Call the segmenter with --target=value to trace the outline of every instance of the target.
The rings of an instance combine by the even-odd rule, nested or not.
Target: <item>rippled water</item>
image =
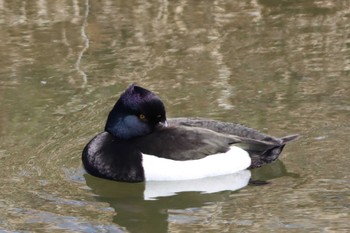
[[[247,1],[87,1],[20,1],[0,0],[0,231],[13,232],[208,232],[350,232],[350,177],[348,160],[350,132],[350,79],[350,1],[279,1],[275,0]],[[199,116],[242,123],[273,135],[282,136],[293,133],[300,133],[302,137],[286,147],[279,161],[263,168],[251,171],[255,179],[269,180],[270,184],[262,186],[247,186],[240,190],[206,194],[198,192],[185,192],[152,200],[144,200],[145,184],[127,184],[102,180],[84,174],[81,163],[81,149],[94,135],[102,130],[108,112],[123,89],[134,81],[156,92],[165,102],[169,116]]]

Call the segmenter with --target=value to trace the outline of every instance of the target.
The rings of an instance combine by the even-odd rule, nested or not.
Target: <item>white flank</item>
[[[179,161],[161,158],[151,155],[143,154],[143,165],[146,181],[159,181],[180,180],[201,179],[201,178],[217,176],[235,173],[249,167],[251,163],[251,160],[247,152],[240,148],[233,146],[227,152],[208,156],[202,159],[194,160]]]
[[[192,180],[172,181],[148,181],[145,183],[144,200],[154,200],[160,197],[171,196],[181,192],[189,192],[193,191],[196,192],[209,193],[213,193],[230,190],[231,191],[237,190],[244,187],[248,184],[251,174],[249,170],[244,170],[232,174],[220,176],[210,177],[199,179]]]

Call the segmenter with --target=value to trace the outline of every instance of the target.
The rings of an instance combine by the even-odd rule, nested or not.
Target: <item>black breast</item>
[[[85,170],[90,174],[102,178],[121,181],[135,182],[145,181],[143,166],[142,168],[142,154],[126,140],[120,140],[115,138],[107,132],[104,132],[99,134],[89,142],[83,150],[82,159]]]

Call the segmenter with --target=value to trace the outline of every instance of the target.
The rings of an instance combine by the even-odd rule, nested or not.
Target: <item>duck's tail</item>
[[[296,139],[301,135],[298,134],[295,134],[287,136],[280,138],[281,142],[282,140],[282,144],[285,144]]]
[[[298,138],[300,136],[296,134],[295,135],[291,135],[284,137],[278,139],[279,143],[271,143],[275,145],[271,145],[270,141],[269,143],[267,143],[266,149],[265,151],[259,150],[261,151],[253,151],[255,150],[248,151],[252,160],[251,166],[250,167],[251,169],[260,167],[264,165],[272,162],[278,158],[287,142],[290,142]],[[264,143],[264,140],[259,142]]]

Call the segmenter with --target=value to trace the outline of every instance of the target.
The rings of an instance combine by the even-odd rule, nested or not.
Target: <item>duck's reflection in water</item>
[[[86,183],[92,190],[98,201],[107,202],[115,210],[116,214],[113,221],[120,226],[124,227],[131,232],[166,232],[168,229],[168,211],[176,209],[199,208],[213,202],[222,202],[229,198],[232,192],[239,192],[238,190],[248,185],[250,179],[259,180],[271,180],[278,177],[287,176],[297,177],[297,175],[286,171],[284,164],[278,160],[273,163],[258,169],[242,171],[238,173],[229,175],[194,180],[158,182],[125,183],[101,179],[85,174]]]

